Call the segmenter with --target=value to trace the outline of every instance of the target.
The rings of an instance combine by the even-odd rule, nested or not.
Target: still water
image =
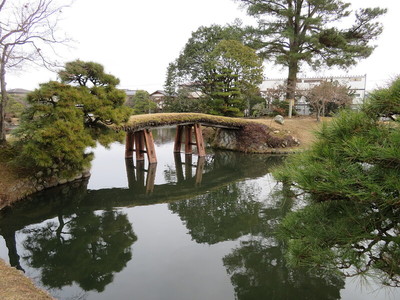
[[[138,164],[124,159],[124,145],[113,143],[109,149],[99,146],[93,150],[95,158],[92,164],[92,175],[89,180],[45,191],[5,212],[0,215],[0,257],[22,271],[58,299],[174,299],[385,299],[400,299],[400,293],[394,289],[384,289],[358,278],[347,279],[342,276],[319,277],[304,269],[291,269],[287,267],[283,256],[284,246],[275,236],[276,227],[285,214],[302,206],[282,192],[282,186],[276,182],[269,170],[282,162],[283,157],[260,155],[248,155],[230,152],[208,150],[206,158],[173,154],[173,129],[154,130],[158,165]]]

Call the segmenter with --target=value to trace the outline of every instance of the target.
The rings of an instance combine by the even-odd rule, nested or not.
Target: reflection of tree
[[[224,257],[223,262],[234,286],[237,299],[340,299],[340,289],[344,287],[343,278],[334,273],[328,275],[312,274],[305,269],[292,269],[287,267],[283,254],[285,245],[276,240],[276,229],[282,218],[291,208],[293,204],[293,194],[287,186],[280,186],[267,198],[274,201],[263,201],[259,198],[260,188],[257,183],[246,181],[232,183],[190,200],[176,202],[169,204],[172,211],[179,214],[180,218],[184,221],[193,239],[199,243],[215,244],[219,242],[241,238],[240,246]],[[250,234],[251,238],[244,237]]]
[[[152,130],[153,137],[154,139],[154,143],[157,145],[162,145],[168,143],[166,142],[170,142],[174,141],[175,135],[175,128],[172,130],[165,130],[165,128],[157,128]]]
[[[48,221],[44,226],[24,230],[28,235],[23,245],[27,251],[24,257],[33,268],[41,268],[41,277],[43,284],[52,288],[57,288],[77,282],[85,290],[93,290],[102,291],[106,285],[113,281],[113,273],[121,271],[131,258],[131,246],[137,239],[125,214],[115,211],[105,211],[100,213],[87,210],[82,210],[69,217],[58,216],[58,222]]]
[[[262,207],[262,203],[255,201],[251,195],[255,192],[244,193],[241,189],[241,185],[237,183],[233,183],[226,186],[218,188],[218,189],[192,199],[171,203],[169,206],[174,213],[178,213],[180,217],[185,223],[193,239],[200,243],[214,244],[223,241],[236,239],[246,234],[259,231],[260,223],[259,214]]]
[[[179,214],[180,218],[184,221],[193,239],[200,243],[214,244],[223,241],[234,240],[244,235],[250,234],[255,235],[263,235],[265,232],[275,230],[274,228],[283,214],[290,210],[292,199],[292,194],[287,192],[282,194],[281,190],[277,190],[272,197],[277,198],[273,208],[267,208],[265,203],[256,197],[262,191],[260,186],[245,181],[231,183],[225,186],[221,186],[207,193],[194,198],[168,204],[169,208],[175,213]]]
[[[346,276],[369,275],[379,279],[384,284],[396,286],[400,286],[400,240],[399,233],[400,229],[399,208],[389,207],[391,206],[379,207],[369,204],[364,204],[341,201],[328,201],[328,202],[309,205],[302,210],[292,213],[286,217],[281,227],[281,233],[284,239],[288,241],[288,251],[287,256],[290,264],[299,265],[318,266],[328,271],[341,269]]]
[[[237,299],[243,300],[252,299],[340,299],[340,289],[344,287],[344,281],[338,276],[333,275],[322,277],[324,276],[310,275],[305,269],[291,269],[286,266],[282,253],[282,245],[278,244],[274,239],[261,239],[242,242],[240,247],[235,249],[232,253],[223,258],[223,262],[234,286]]]

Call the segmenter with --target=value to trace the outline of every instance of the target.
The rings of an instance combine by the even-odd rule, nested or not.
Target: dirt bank
[[[290,119],[286,117],[283,125],[277,124],[272,118],[258,119],[254,120],[255,122],[259,122],[264,124],[277,130],[283,130],[287,132],[292,135],[300,141],[300,145],[297,147],[291,149],[295,151],[304,150],[308,148],[312,144],[315,139],[315,132],[321,127],[323,122],[329,122],[332,118],[323,118],[322,122],[317,122],[315,118],[309,117],[294,117]]]
[[[10,266],[0,259],[0,299],[5,300],[50,300],[54,299],[46,292],[38,288],[33,284],[32,280],[28,278],[20,271]]]

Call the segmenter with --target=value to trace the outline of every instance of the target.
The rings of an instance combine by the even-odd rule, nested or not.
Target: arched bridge
[[[130,117],[129,121],[121,126],[114,126],[113,128],[118,131],[126,131],[126,140],[125,157],[129,159],[133,158],[133,152],[136,152],[136,161],[144,160],[144,156],[146,153],[150,164],[157,162],[153,137],[150,129],[174,125],[178,126],[175,139],[174,152],[180,152],[182,143],[185,143],[185,154],[192,154],[192,147],[194,144],[197,148],[198,154],[201,157],[205,156],[205,147],[202,132],[202,126],[215,127],[236,130],[243,128],[249,121],[241,119],[225,117],[196,113],[163,113],[159,114],[135,115]],[[195,142],[193,142],[193,134],[195,138]]]

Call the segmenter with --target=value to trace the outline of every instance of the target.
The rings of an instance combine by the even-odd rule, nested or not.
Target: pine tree
[[[386,9],[376,8],[364,8],[355,12],[353,26],[342,29],[337,27],[337,24],[352,16],[351,4],[340,0],[235,0],[243,3],[249,15],[256,17],[258,21],[258,28],[251,30],[253,37],[253,47],[257,49],[262,57],[288,68],[287,87],[287,99],[290,103],[294,102],[297,79],[297,75],[303,64],[307,64],[317,69],[323,65],[330,66],[348,67],[354,65],[360,60],[370,56],[375,47],[370,43],[382,33],[382,25],[376,19],[386,13]]]

